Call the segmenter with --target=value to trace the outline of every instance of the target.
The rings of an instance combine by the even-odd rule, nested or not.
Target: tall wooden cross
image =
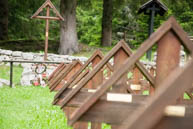
[[[31,18],[45,19],[46,21],[46,26],[45,41],[45,47],[44,60],[47,60],[48,44],[49,28],[49,20],[60,20],[64,21],[63,17],[62,17],[53,4],[50,0],[46,0],[46,1],[35,13]],[[42,16],[38,15],[44,10],[42,9],[46,8],[46,16]],[[50,8],[54,10],[53,11],[56,15],[56,17],[54,17],[50,16]]]

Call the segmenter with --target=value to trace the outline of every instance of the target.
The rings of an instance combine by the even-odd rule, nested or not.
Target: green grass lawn
[[[10,88],[7,86],[0,88],[0,129],[71,129],[68,125],[67,127],[67,122],[64,114],[62,110],[58,106],[54,106],[51,104],[53,100],[55,93],[50,93],[49,89],[48,88],[36,87],[33,86],[27,87],[20,86],[20,80],[23,69],[23,68],[18,66],[14,66],[13,73],[14,76],[13,81],[16,87],[14,88]],[[7,66],[0,66],[0,78],[6,79],[9,80],[9,67]],[[103,129],[108,129],[111,127],[110,126],[103,124]]]
[[[62,110],[58,106],[54,106],[51,104],[55,93],[50,93],[48,88],[36,87],[24,87],[18,86],[15,88],[7,88],[9,87],[0,88],[0,129],[71,129],[68,125],[67,127],[67,122],[64,114]],[[110,126],[103,124],[103,129],[110,129]]]
[[[0,91],[0,129],[69,129],[71,128],[67,127],[66,120],[64,114],[60,108],[51,104],[52,101],[54,96],[54,93],[50,93],[48,88],[36,87],[17,87],[15,88],[1,88]]]
[[[13,66],[13,83],[16,85],[20,85],[20,79],[22,74],[23,68],[20,66]],[[1,65],[0,68],[0,78],[9,80],[10,78],[10,70],[9,66]]]

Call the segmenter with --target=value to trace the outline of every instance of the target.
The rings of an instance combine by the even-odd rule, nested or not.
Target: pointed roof
[[[63,17],[62,17],[53,4],[50,0],[46,0],[44,4],[33,14],[31,18],[37,18],[42,16],[38,16],[43,10],[44,8],[49,7],[53,9],[53,11],[56,15],[56,17],[55,18],[59,20],[63,20],[64,21]]]
[[[89,58],[79,71],[76,72],[71,78],[66,85],[62,87],[60,91],[56,94],[54,98],[55,98],[53,103],[54,105],[57,101],[57,100],[60,96],[65,91],[68,86],[70,86],[70,85],[83,71],[84,70],[88,67],[90,63],[92,63],[95,58],[98,57],[101,59],[103,58],[103,55],[101,51],[100,50],[96,50],[93,55]],[[108,63],[107,66],[112,72],[113,69],[110,63]]]
[[[166,11],[168,10],[166,6],[159,0],[150,0],[147,2],[143,5],[142,5],[138,11],[138,14],[143,13],[143,12],[146,13],[148,12],[146,11],[154,5],[156,6],[156,8],[160,9],[156,11],[156,12],[162,16],[163,16]]]
[[[61,107],[62,108],[79,92],[81,88],[83,88],[89,81],[89,80],[93,78],[97,72],[101,70],[108,61],[121,49],[123,49],[128,56],[132,55],[131,49],[128,46],[122,39],[105,57],[103,59],[95,68],[91,73],[89,73],[85,79],[81,81],[81,83],[75,88],[70,92],[69,93],[63,100]],[[135,61],[137,62],[133,64],[137,66],[137,67],[147,79],[151,84],[152,85],[154,86],[155,85],[155,81],[153,77],[150,74],[139,61]],[[108,89],[111,86],[106,83],[105,84],[109,86]],[[108,82],[109,84],[109,80],[112,80],[113,78],[109,79]],[[128,71],[127,69],[126,73]],[[104,86],[103,84],[102,88]],[[115,82],[114,80],[112,81]],[[125,69],[124,67],[123,69]],[[105,90],[107,90],[106,88]],[[98,97],[97,99],[99,99]]]
[[[68,66],[62,75],[62,78],[60,78],[57,80],[56,81],[58,82],[52,83],[54,84],[50,86],[50,90],[53,91],[57,86],[64,78],[65,77],[78,65],[82,65],[80,66],[84,65],[78,60],[77,60],[73,62],[71,66],[70,64],[69,68]]]
[[[177,22],[174,17],[170,17],[168,21],[167,21],[158,28],[156,32],[155,32],[145,41],[142,44],[138,50],[128,58],[120,68],[113,72],[113,74],[109,80],[107,80],[102,84],[99,87],[95,93],[87,98],[85,102],[81,105],[81,107],[76,110],[72,115],[69,124],[71,125],[75,122],[87,111],[96,103],[99,98],[107,92],[109,88],[119,80],[123,75],[127,73],[127,71],[131,70],[132,67],[145,53],[147,51],[163,37],[168,31],[172,31],[178,38],[181,42],[184,47],[189,51],[191,56],[193,56],[192,54],[193,50],[193,44],[189,39],[187,35]],[[69,95],[66,99],[64,99],[65,104],[64,102],[63,106],[75,95],[77,91],[79,91],[82,85],[78,85],[76,90],[74,94]],[[102,61],[89,76],[89,77],[93,75],[91,74],[94,74],[94,71],[98,70],[98,68],[100,65],[104,65],[102,63]],[[84,83],[87,81],[85,78]],[[110,53],[109,56],[110,54],[112,55],[114,53]],[[105,61],[108,59],[104,58]]]
[[[59,64],[58,66],[51,74],[48,78],[48,82],[49,81],[58,73],[56,72],[59,72],[62,67],[66,65],[63,63]]]

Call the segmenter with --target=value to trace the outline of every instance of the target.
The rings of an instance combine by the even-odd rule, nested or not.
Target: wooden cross
[[[45,47],[44,60],[47,60],[48,44],[49,28],[49,20],[60,20],[64,21],[63,17],[62,17],[53,4],[50,0],[46,0],[46,1],[35,13],[31,18],[45,19],[46,21],[46,26],[45,41]],[[46,16],[39,16],[39,14],[44,10],[42,9],[46,8]],[[50,14],[50,8],[54,10],[53,11],[56,15],[56,17],[51,17]]]

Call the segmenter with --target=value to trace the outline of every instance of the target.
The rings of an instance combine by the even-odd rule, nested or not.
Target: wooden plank
[[[95,93],[95,94],[89,97],[88,98],[83,105],[72,114],[71,120],[70,124],[72,124],[80,118],[90,107],[96,103],[96,102],[116,81],[120,79],[122,75],[123,75],[128,71],[129,71],[132,66],[133,65],[134,65],[136,61],[138,61],[140,57],[142,57],[147,50],[153,46],[156,42],[160,40],[165,33],[172,29],[172,24],[174,21],[172,16],[168,21],[163,24],[160,28],[158,28],[156,32],[155,32],[145,41],[144,42],[138,50],[128,59],[126,61],[119,69],[115,71],[110,79],[105,81]],[[81,84],[76,90],[74,94],[80,90],[81,86]],[[100,69],[100,65],[104,65],[102,63],[98,65],[95,70],[95,71],[99,70],[97,68],[99,67]],[[114,51],[111,51],[108,56],[110,56],[112,55]],[[88,78],[94,74],[94,70],[93,69],[93,73],[89,74],[89,76]],[[108,59],[104,58],[103,62],[108,61]],[[83,84],[88,81],[86,80],[83,81],[85,82],[82,82]],[[70,98],[74,96],[72,95],[71,95]],[[115,50],[114,48],[113,50]],[[67,100],[66,102],[68,102]]]
[[[77,71],[77,69],[79,69],[82,65],[83,64],[79,61],[75,61],[71,66],[72,67],[68,68],[59,80],[57,80],[57,83],[53,84],[51,88],[50,89],[51,91],[55,91],[53,90],[59,85],[62,80],[64,80],[68,81],[68,80],[72,75],[73,73]],[[61,85],[60,87],[62,87]]]
[[[117,70],[122,64],[129,56],[124,50],[125,49],[119,49],[114,56],[114,66],[113,64],[114,70]],[[122,76],[123,77],[112,86],[112,90],[110,90],[114,93],[127,93],[127,88],[124,84],[126,83],[127,77],[127,72],[126,74]]]
[[[152,87],[150,83],[150,87],[149,91],[150,95],[153,95],[155,91],[155,88],[154,90],[153,85]],[[155,69],[152,67],[150,70],[150,74],[153,76],[155,76]]]
[[[163,116],[164,108],[170,104],[175,103],[176,99],[182,94],[189,88],[192,87],[193,79],[192,81],[193,72],[192,68],[193,64],[193,61],[189,61],[186,66],[182,69],[179,68],[173,71],[168,77],[168,78],[163,81],[163,82],[157,89],[154,96],[149,98],[147,101],[147,106],[143,107],[144,108],[140,107],[129,116],[124,122],[120,129],[139,129],[143,128],[144,129],[148,129],[152,128],[160,121]]]
[[[77,122],[73,125],[73,129],[87,129],[88,127],[88,123],[86,122],[79,122],[81,121]],[[66,108],[62,110],[65,112],[67,119],[68,119],[70,115],[75,109],[76,108],[70,107],[66,107]]]
[[[144,107],[147,105],[143,104],[143,105],[139,103],[126,103],[112,102],[108,101],[108,102],[100,100],[97,104],[92,107],[91,108],[91,109],[82,116],[79,121],[90,122],[100,122],[107,123],[113,125],[119,125],[123,124],[123,122],[129,115],[127,114],[132,114],[132,112],[136,110],[137,107],[142,106],[140,107]],[[184,107],[182,106],[185,110],[186,111],[181,113],[185,113],[184,116],[179,116],[181,115],[180,113],[182,112],[176,112],[176,114],[175,115],[175,110],[170,110],[171,114],[170,113],[169,115],[167,110],[163,111],[166,113],[164,113],[166,117],[181,118],[182,121],[185,118],[193,118],[193,107]],[[173,106],[177,108],[179,107],[177,106]],[[140,124],[140,121],[138,121],[138,124]],[[193,124],[192,121],[191,124]],[[173,115],[172,113],[173,111]],[[70,123],[70,120],[69,121]]]
[[[48,81],[52,80],[50,79],[52,78],[56,75],[60,68],[61,70],[62,66],[66,65],[64,63],[60,63],[62,64],[59,64],[57,68],[52,72],[48,78]]]
[[[160,86],[158,85],[167,78],[168,74],[170,73],[179,66],[180,60],[180,54],[181,44],[177,37],[176,36],[173,32],[172,30],[170,31],[168,31],[162,38],[162,39],[158,41],[157,55],[156,74],[156,86]]]
[[[64,97],[67,93],[68,95],[69,90],[65,90],[62,95],[61,94],[59,98],[58,96],[57,99],[53,99],[55,100],[51,103],[54,105],[57,105],[58,101],[63,100]],[[86,76],[88,74],[89,70],[87,70],[87,71],[83,73],[77,78],[75,79],[77,80],[73,81],[73,86],[77,85],[77,83],[78,83],[80,79],[84,78],[84,76]],[[67,87],[69,82],[67,82],[67,84],[65,86],[67,85]],[[60,88],[60,90],[61,90],[61,89]]]
[[[67,66],[61,70],[62,71],[58,73],[57,76],[50,81],[49,88],[51,88],[53,84],[54,85],[58,80],[61,80],[63,75],[67,70],[68,69],[73,66],[71,65],[73,64],[67,64],[69,65],[65,65]]]
[[[85,88],[86,89],[83,89],[72,99],[71,100],[67,105],[68,106],[76,107],[80,107],[84,102],[87,98],[89,96],[90,96],[94,94],[94,92],[90,92],[90,90]],[[131,97],[132,102],[137,102],[142,101],[148,96],[142,95],[137,95],[125,94],[123,95],[127,95]],[[68,88],[62,96],[60,96],[60,100],[61,100],[73,89],[69,88]],[[104,94],[101,98],[101,100],[107,100],[107,94]],[[62,101],[61,101],[57,103],[54,104],[61,105]]]
[[[154,127],[152,128],[155,129],[193,129],[193,122],[192,124],[193,117],[187,117],[183,118],[179,117],[165,117],[158,123],[160,124],[158,124]]]
[[[114,70],[117,70],[122,64],[129,56],[123,49],[119,49],[114,56],[114,63],[113,67],[114,65]],[[127,74],[125,74],[125,76],[124,74],[120,80],[115,83],[117,84],[112,85],[112,89],[111,92],[118,93],[127,93],[127,87],[123,84],[126,84],[127,76]],[[111,125],[111,129],[116,129],[119,127],[116,125]],[[108,99],[108,96],[107,97]]]
[[[87,84],[89,80],[93,78],[100,69],[104,67],[104,66],[111,58],[112,57],[114,56],[119,49],[123,49],[129,53],[128,49],[129,49],[125,42],[124,41],[120,41],[108,54],[108,55],[104,57],[105,58],[101,61],[102,62],[98,64],[92,72],[88,74],[87,78],[85,78],[85,79],[81,81],[80,85],[79,85],[65,98],[63,102],[63,106],[60,108],[63,108],[68,101],[83,87]],[[145,69],[142,64],[140,67],[140,71],[144,70],[148,73],[146,69]],[[128,70],[129,72],[129,69],[126,70],[124,67],[125,72],[124,70],[124,73],[125,75]],[[117,73],[115,74],[120,74],[117,70]],[[150,78],[151,76],[152,75],[148,74],[149,75]],[[116,81],[114,80],[113,80],[115,83],[118,79]],[[110,80],[106,80],[109,82],[110,82]],[[140,64],[139,62],[136,64]],[[150,79],[148,80],[152,80],[154,79]],[[108,85],[109,87],[112,85]],[[136,63],[131,64],[133,65]],[[120,70],[123,71],[123,70],[124,69]],[[144,73],[146,72],[141,72]],[[145,47],[147,47],[146,45]],[[138,58],[140,58],[139,56]],[[153,81],[152,83],[154,83]],[[142,68],[144,69],[141,69]]]
[[[54,89],[64,78],[65,80],[68,74],[74,67],[78,62],[77,61],[73,61],[75,62],[71,62],[73,63],[71,64],[65,68],[65,70],[59,75],[57,77],[51,84],[50,89]]]
[[[61,19],[57,17],[45,16],[35,16],[34,18],[43,19],[47,20],[45,19],[52,20],[61,20]]]
[[[60,91],[56,94],[54,98],[56,99],[56,100],[53,101],[56,101],[58,97],[60,96],[71,83],[84,71],[94,59],[97,55],[98,56],[102,58],[103,57],[101,52],[98,50],[96,50],[93,55],[89,58],[83,66],[76,74],[72,76],[72,77],[68,82],[70,83],[68,83],[64,86],[62,87]]]
[[[63,75],[67,75],[64,73],[67,73],[65,72],[69,70],[67,69],[69,69],[74,66],[72,66],[73,64],[74,63],[67,65],[56,77],[51,81],[53,82],[50,82],[49,88],[51,89],[54,85],[58,84],[65,76]]]
[[[100,71],[92,78],[91,83],[91,87],[88,89],[96,89],[103,81],[103,71],[102,70]],[[91,122],[91,129],[101,129],[102,128],[102,124],[101,123]],[[101,58],[100,57],[96,57],[92,62],[92,68],[94,69],[97,64],[101,61]]]
[[[143,64],[141,64],[138,60],[136,63],[136,66],[143,75],[145,78],[146,76],[146,78],[150,83],[154,88],[155,82],[155,80],[153,76],[151,76],[151,75],[146,69]],[[125,47],[123,47],[126,52],[128,52],[129,55],[132,55],[132,51],[125,42],[123,45]]]
[[[68,83],[64,85],[60,91],[55,95],[54,103],[55,103],[60,99],[58,99],[60,95],[64,93],[64,92],[67,87],[71,87],[75,85],[82,79],[84,78],[82,77],[85,77],[80,75],[83,70],[85,70],[87,66],[95,60],[95,58],[99,58],[102,59],[103,57],[102,53],[98,50],[96,51],[95,52],[91,58],[89,58],[89,59],[77,73],[73,76],[72,77],[68,82]],[[109,70],[113,71],[113,69],[110,63],[108,63],[107,66],[109,69]],[[81,76],[81,78],[77,79],[79,76]]]
[[[51,83],[60,73],[66,66],[67,65],[62,65],[62,66],[57,68],[52,74],[53,74],[48,81],[48,85],[52,84]]]

